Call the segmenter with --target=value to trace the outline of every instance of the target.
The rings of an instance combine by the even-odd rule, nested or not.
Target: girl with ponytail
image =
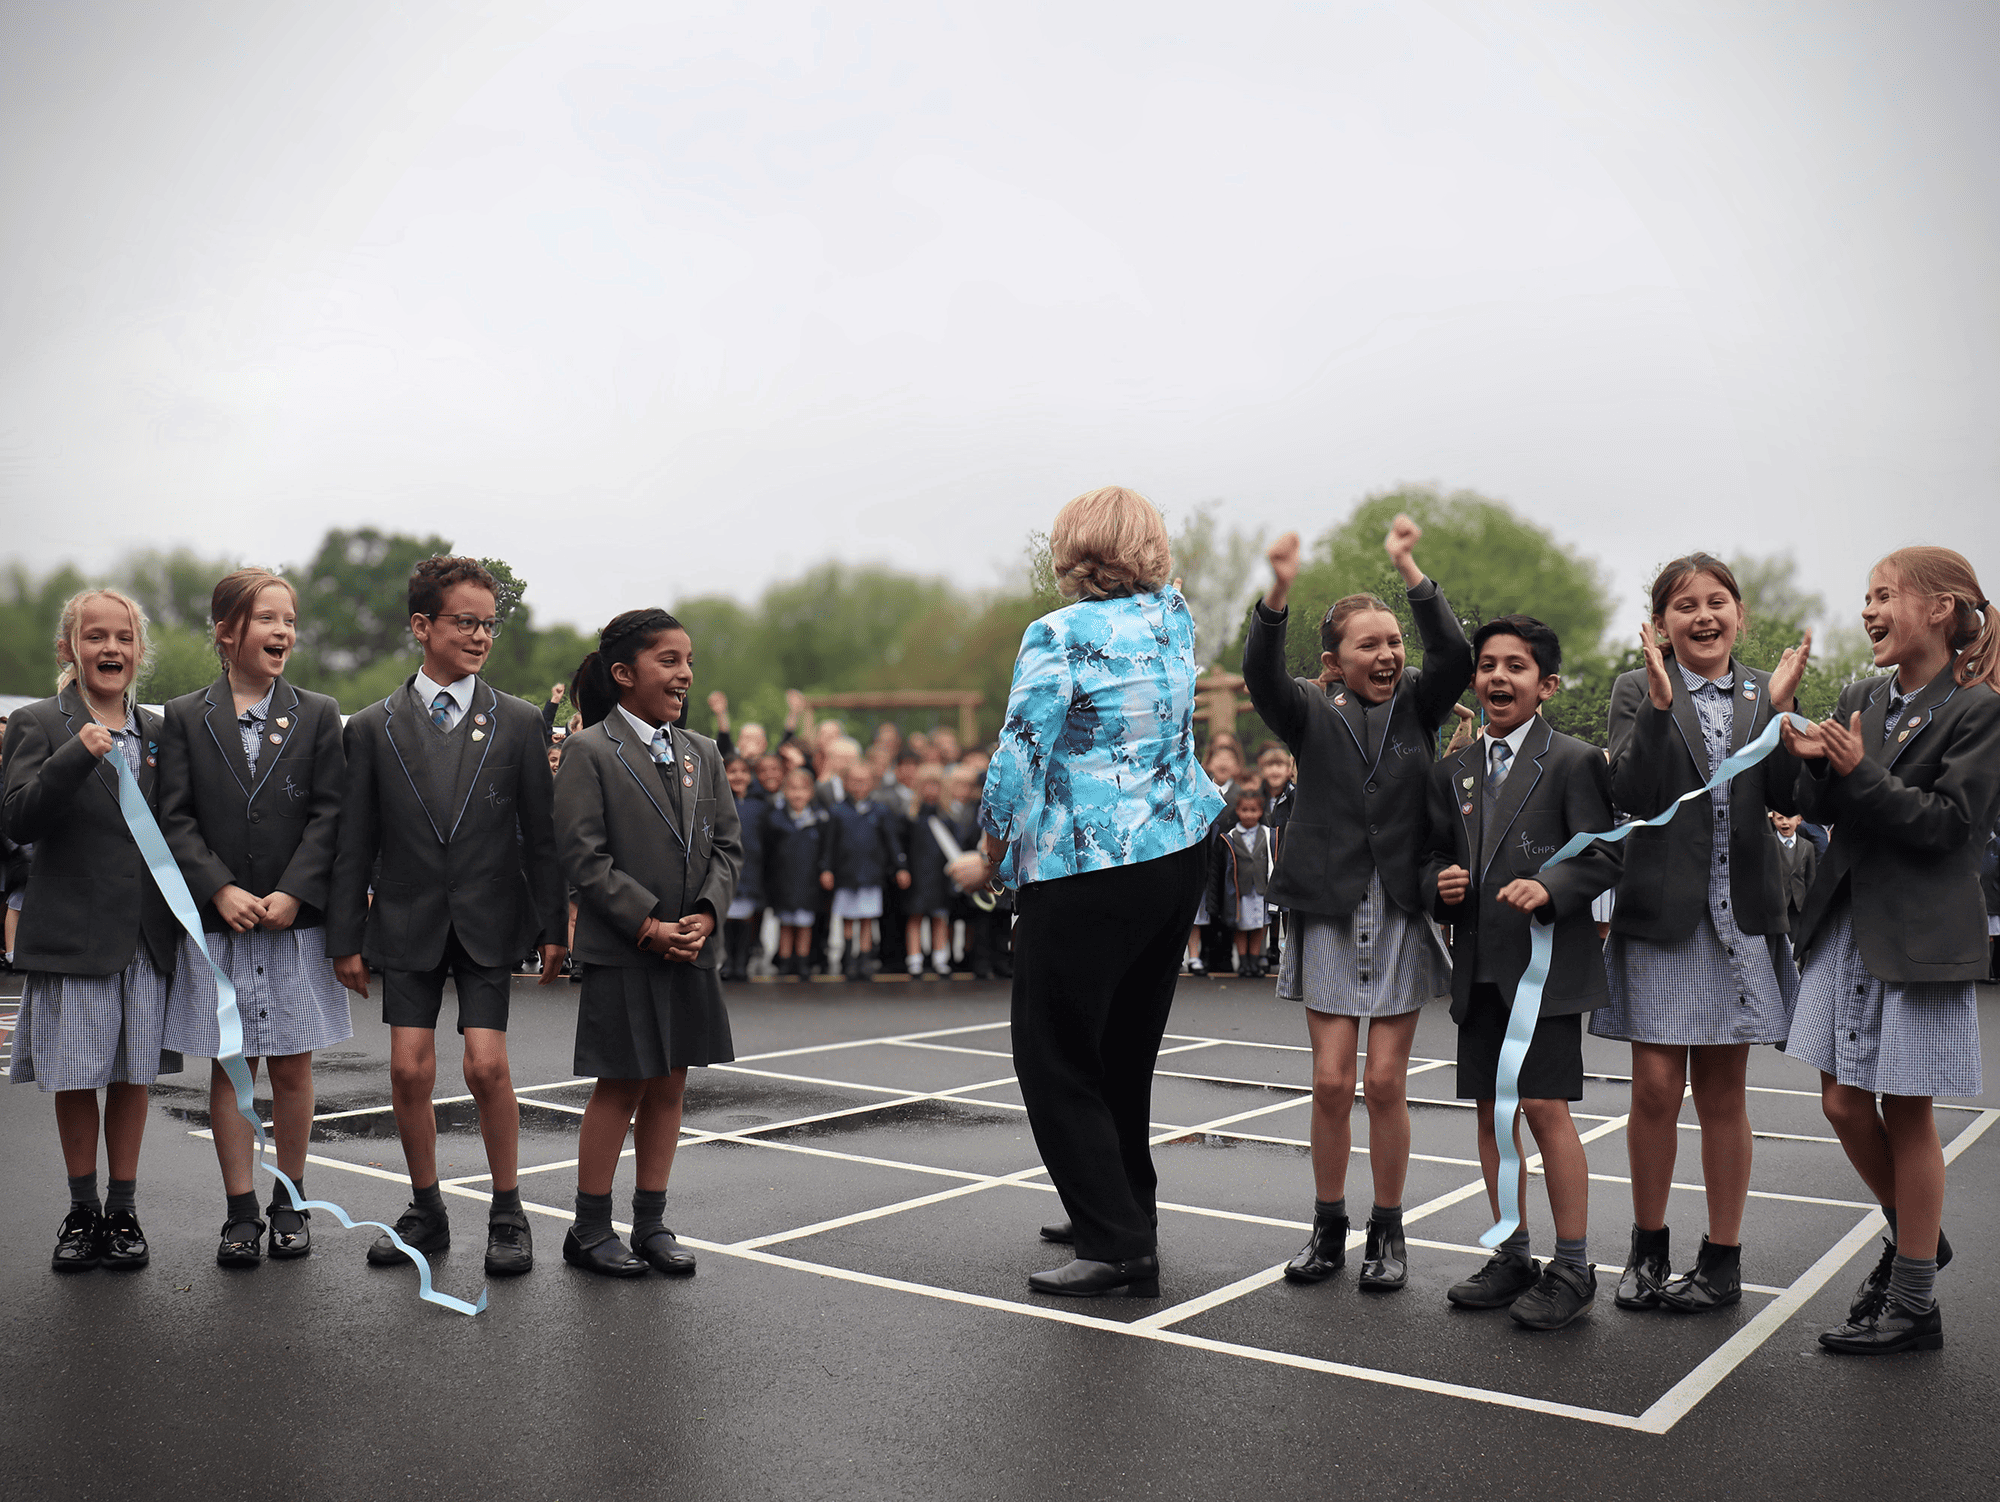
[[[565,1262],[611,1278],[693,1273],[696,1261],[664,1224],[665,1193],[680,1131],[687,1068],[734,1059],[718,968],[724,947],[715,933],[731,902],[743,858],[738,816],[717,746],[707,738],[677,728],[693,682],[694,651],[686,629],[669,613],[656,609],[625,612],[603,627],[598,648],[580,663],[570,693],[586,727],[567,738],[554,803],[561,864],[578,901],[572,952],[581,969],[574,1072],[597,1079],[579,1131],[576,1221],[564,1240]],[[613,1176],[635,1116],[636,1179],[630,1248],[615,1235],[610,1211]]]
[[[1881,676],[1848,685],[1830,719],[1804,732],[1784,729],[1785,746],[1802,763],[1797,778],[1799,812],[1832,828],[1832,838],[1795,933],[1803,968],[1787,1052],[1821,1070],[1823,1109],[1858,1174],[1880,1203],[1889,1230],[1880,1261],[1858,1290],[1845,1324],[1819,1336],[1836,1353],[1875,1354],[1942,1347],[1942,1325],[1933,1280],[1952,1252],[1940,1229],[1946,1167],[1932,1112],[1932,1097],[1978,1095],[1982,1087],[1975,984],[1987,974],[1986,918],[1978,865],[2000,798],[2000,657],[1993,608],[1966,558],[1944,547],[1910,547],[1889,554],[1871,572],[1861,614]]]

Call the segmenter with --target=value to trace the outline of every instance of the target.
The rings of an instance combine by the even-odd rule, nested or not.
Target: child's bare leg
[[[865,956],[872,952],[874,940],[874,920],[862,919],[855,921],[854,927],[858,932],[859,952]]]
[[[1897,1162],[1871,1092],[1839,1084],[1833,1076],[1822,1073],[1822,1107],[1853,1167],[1882,1206],[1897,1207]]]
[[[496,1192],[518,1188],[519,1130],[519,1106],[511,1081],[505,1033],[497,1029],[469,1027],[465,1029],[463,1071],[469,1091],[475,1098],[492,1183]]]
[[[1475,1102],[1478,1133],[1478,1151],[1490,1210],[1496,1222],[1500,1219],[1498,1194],[1500,1156],[1494,1123],[1495,1101],[1487,1099]],[[1527,1223],[1526,1189],[1528,1176],[1524,1169],[1520,1177],[1517,1211],[1521,1228],[1525,1230]],[[1513,1131],[1516,1153],[1525,1162],[1518,1114]]]
[[[1411,1141],[1411,1126],[1407,1100],[1408,1063],[1420,1014],[1416,1010],[1401,1016],[1369,1020],[1363,1090],[1369,1118],[1369,1148],[1375,1204],[1386,1208],[1400,1205],[1406,1179]]]
[[[1309,1132],[1316,1198],[1327,1203],[1344,1199],[1352,1136],[1351,1118],[1355,1092],[1358,1019],[1310,1010],[1306,1012],[1313,1064],[1313,1092]]]
[[[55,1091],[54,1106],[66,1174],[71,1177],[94,1173],[97,1167],[97,1152],[100,1117],[97,1092],[93,1089]]]
[[[273,1130],[278,1168],[296,1181],[303,1173],[309,1142],[315,1098],[311,1052],[272,1057],[267,1063],[273,1096]]]
[[[905,946],[906,954],[920,956],[926,952],[921,942],[926,920],[916,916],[909,916],[905,923]]]
[[[211,1131],[225,1191],[230,1196],[253,1192],[255,1188],[253,1156],[255,1131],[238,1111],[234,1086],[221,1062],[216,1060],[211,1065]],[[260,1060],[247,1058],[245,1062],[254,1083]]]
[[[1686,1047],[1635,1042],[1631,1045],[1633,1078],[1627,1140],[1635,1224],[1644,1231],[1664,1228],[1678,1145],[1678,1120],[1685,1093]]]
[[[609,1195],[611,1191],[614,1175],[637,1104],[649,1081],[600,1078],[593,1087],[580,1125],[578,1144],[578,1187],[580,1193]]]
[[[1920,1261],[1935,1257],[1946,1181],[1946,1167],[1929,1097],[1882,1096],[1881,1105],[1888,1143],[1894,1159],[1897,1220],[1896,1235],[1897,1250],[1906,1257]]]
[[[1588,1207],[1588,1162],[1566,1100],[1525,1100],[1522,1107],[1542,1159],[1542,1167],[1558,1239],[1579,1240],[1586,1238]]]
[[[645,1089],[638,1101],[634,1138],[637,1189],[649,1192],[665,1192],[681,1131],[687,1070],[683,1068],[643,1082]]]
[[[1265,930],[1261,928],[1247,932],[1248,953],[1259,956],[1263,951],[1265,942]]]
[[[1749,1187],[1753,1157],[1753,1140],[1747,1108],[1746,1081],[1749,1044],[1693,1047],[1690,1051],[1693,1099],[1701,1129],[1701,1150],[1708,1214],[1708,1240],[1726,1247],[1740,1244],[1741,1225]]]

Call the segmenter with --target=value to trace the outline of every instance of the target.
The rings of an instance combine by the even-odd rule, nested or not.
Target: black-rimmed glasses
[[[454,614],[428,613],[428,617],[436,623],[450,622],[455,628],[460,636],[471,637],[483,628],[490,639],[497,639],[503,628],[503,622],[497,618],[481,618],[467,614]]]

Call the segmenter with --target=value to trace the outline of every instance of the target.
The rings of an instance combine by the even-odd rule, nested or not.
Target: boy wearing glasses
[[[433,557],[418,564],[409,581],[410,629],[423,650],[422,667],[390,696],[351,717],[344,730],[347,776],[327,920],[327,949],[341,983],[366,999],[370,965],[382,972],[384,1021],[391,1029],[392,1100],[415,1198],[396,1226],[398,1236],[427,1256],[448,1249],[451,1234],[438,1180],[433,1092],[436,1075],[435,1030],[447,977],[455,983],[465,1082],[476,1102],[493,1188],[485,1262],[488,1274],[523,1274],[532,1266],[532,1240],[517,1188],[519,1114],[505,1043],[513,961],[532,946],[540,947],[543,986],[560,978],[567,915],[552,825],[553,788],[542,716],[533,705],[485,685],[478,676],[499,630],[496,580],[475,558]],[[385,1235],[368,1249],[370,1264],[393,1265],[408,1261]]]

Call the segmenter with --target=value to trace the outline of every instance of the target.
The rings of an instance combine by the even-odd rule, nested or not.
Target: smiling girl
[[[329,697],[296,689],[282,677],[297,636],[297,598],[290,583],[263,568],[243,568],[221,579],[212,594],[213,643],[224,670],[215,683],[167,703],[161,753],[162,829],[202,913],[207,951],[234,982],[248,1068],[268,1059],[278,1166],[301,1188],[314,1103],[311,1052],[352,1036],[349,1004],[326,953],[323,920],[335,851],[344,762],[338,704]],[[253,1130],[236,1109],[234,1088],[219,1061],[211,1069],[211,1123],[227,1201],[216,1261],[226,1267],[257,1267],[266,1223],[259,1219],[252,1164]],[[180,1052],[215,1058],[219,1046],[214,973],[192,938],[184,938],[175,980],[168,1041]],[[268,1208],[271,1258],[298,1258],[311,1252],[308,1216],[276,1185]]]
[[[1449,967],[1418,894],[1418,868],[1427,843],[1426,778],[1435,754],[1436,731],[1472,678],[1472,651],[1438,584],[1423,575],[1411,556],[1422,531],[1406,516],[1397,516],[1384,545],[1403,579],[1425,651],[1422,669],[1410,669],[1398,620],[1383,601],[1364,594],[1337,600],[1320,625],[1322,674],[1317,681],[1290,678],[1284,667],[1288,595],[1299,571],[1299,538],[1286,533],[1269,552],[1274,584],[1252,614],[1242,670],[1255,710],[1288,746],[1298,766],[1297,798],[1269,886],[1269,902],[1293,914],[1279,969],[1278,997],[1304,1003],[1313,1058],[1311,1137],[1316,1202],[1311,1238],[1284,1272],[1294,1282],[1320,1282],[1344,1264],[1348,1223],[1345,1195],[1361,1024],[1367,1019],[1366,1097],[1374,1194],[1360,1286],[1390,1292],[1407,1283],[1402,1198],[1411,1142],[1405,1081],[1420,1008],[1450,990]]]
[[[150,1252],[136,1215],[136,1173],[147,1110],[147,1087],[159,1074],[180,1072],[181,1058],[162,1046],[175,953],[175,920],[152,879],[120,811],[117,772],[104,758],[118,754],[133,774],[149,805],[157,805],[159,720],[137,706],[132,689],[150,657],[146,618],[137,603],[115,590],[85,590],[62,608],[56,645],[58,694],[14,712],[4,746],[5,791],[0,817],[10,840],[35,844],[30,881],[17,936],[16,965],[27,973],[10,1075],[52,1093],[72,1199],[51,1259],[56,1272],[143,1267]],[[97,1189],[98,1089],[104,1090],[103,1129],[109,1173],[109,1198],[100,1205]]]
[[[1780,848],[1765,829],[1769,810],[1792,814],[1795,764],[1781,752],[1738,774],[1661,827],[1639,829],[1628,839],[1606,954],[1609,1003],[1592,1014],[1591,1033],[1631,1043],[1633,1086],[1628,1145],[1634,1212],[1630,1254],[1615,1296],[1618,1308],[1705,1312],[1740,1301],[1740,1233],[1753,1159],[1745,1076],[1751,1046],[1784,1042],[1796,993]],[[1608,717],[1614,799],[1622,812],[1648,819],[1708,780],[1724,760],[1762,733],[1773,714],[1790,711],[1810,652],[1810,634],[1768,676],[1745,668],[1732,654],[1746,619],[1737,580],[1723,561],[1700,551],[1666,564],[1651,587],[1652,616],[1640,632],[1644,668],[1624,674],[1614,685]],[[1709,1221],[1692,1271],[1672,1277],[1666,1215],[1676,1159],[1681,1102],[1692,1077]]]
[[[1861,614],[1876,667],[1894,671],[1847,686],[1828,720],[1800,734],[1787,722],[1784,743],[1799,760],[1798,803],[1805,818],[1833,828],[1796,933],[1804,967],[1787,1052],[1821,1071],[1823,1109],[1857,1172],[1881,1204],[1889,1229],[1881,1259],[1858,1290],[1845,1324],[1818,1337],[1826,1349],[1857,1355],[1940,1348],[1944,1340],[1933,1280],[1951,1252],[1940,1231],[1946,1167],[1932,1111],[1933,1096],[1976,1096],[1982,1088],[1975,984],[1986,974],[1985,912],[1977,868],[2000,792],[2000,620],[1966,559],[1948,548],[1911,546],[1888,555],[1871,572]]]
[[[564,1239],[564,1259],[573,1266],[610,1277],[692,1274],[696,1261],[663,1222],[665,1193],[679,1135],[688,1067],[733,1060],[729,1022],[717,971],[724,949],[714,933],[731,904],[743,855],[737,811],[719,751],[708,738],[676,728],[693,681],[693,649],[686,629],[662,609],[620,614],[602,629],[599,646],[579,667],[571,694],[587,727],[567,740],[555,805],[557,841],[565,874],[579,899],[573,952],[582,966],[574,1065],[576,1074],[597,1078],[579,1131],[576,1221]],[[636,1180],[630,1249],[612,1227],[612,1179],[635,1117]]]

